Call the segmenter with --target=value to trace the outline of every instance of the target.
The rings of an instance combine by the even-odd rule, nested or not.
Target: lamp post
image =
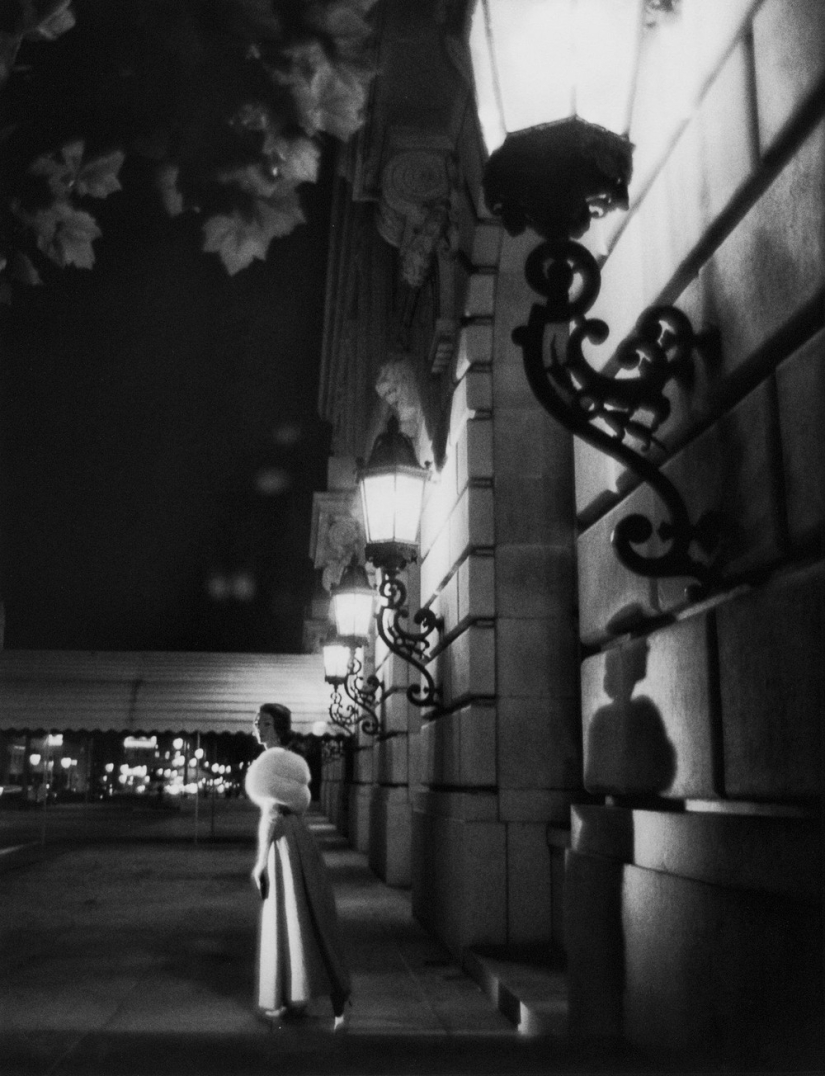
[[[674,6],[664,0],[476,0],[469,37],[480,125],[490,154],[483,180],[485,200],[511,235],[531,227],[545,239],[529,255],[524,268],[528,284],[545,302],[532,305],[528,321],[512,333],[522,351],[526,377],[539,403],[568,430],[629,468],[659,495],[670,517],[655,528],[648,518],[636,513],[620,521],[610,538],[618,558],[631,571],[648,577],[691,576],[706,588],[716,577],[706,559],[718,540],[719,518],[709,512],[693,523],[679,491],[647,455],[671,406],[663,390],[670,381],[689,375],[694,351],[714,345],[713,333],[696,334],[688,318],[674,306],[653,306],[639,315],[634,332],[620,343],[606,367],[598,371],[587,360],[582,345],[604,343],[610,332],[603,320],[585,317],[599,294],[602,279],[596,258],[577,240],[593,220],[616,208],[627,208],[633,149],[628,137],[641,39],[653,12]],[[654,536],[664,550],[648,554],[647,545]],[[693,556],[694,543],[704,556]]]

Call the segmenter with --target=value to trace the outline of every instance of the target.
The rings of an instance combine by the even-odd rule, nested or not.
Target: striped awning
[[[146,734],[168,732],[249,732],[254,715],[262,702],[280,702],[292,710],[294,731],[307,733],[315,722],[327,720],[331,688],[325,683],[321,654],[280,655],[142,652],[0,650],[0,730],[87,731],[114,731]]]

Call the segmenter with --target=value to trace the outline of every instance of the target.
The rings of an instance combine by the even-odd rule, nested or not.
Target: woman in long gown
[[[332,1003],[335,1031],[344,1027],[344,1009],[350,993],[350,977],[340,944],[335,900],[323,860],[302,818],[310,802],[310,769],[302,757],[280,746],[290,733],[291,711],[279,704],[263,704],[254,722],[254,732],[265,750],[248,768],[245,784],[247,794],[262,810],[258,831],[258,852],[251,876],[263,899],[260,929],[257,1007],[267,1018],[278,1019],[301,1014],[311,998],[329,995]]]

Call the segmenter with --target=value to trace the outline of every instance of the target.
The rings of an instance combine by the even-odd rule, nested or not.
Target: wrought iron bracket
[[[383,723],[376,710],[384,691],[382,682],[374,675],[363,678],[363,664],[353,652],[347,677],[343,686],[345,692],[362,714],[356,722],[364,734],[375,737],[383,731]]]
[[[392,565],[382,568],[378,593],[382,602],[376,613],[377,630],[388,649],[414,668],[420,673],[424,683],[416,682],[409,685],[406,690],[407,699],[417,707],[439,706],[440,691],[426,665],[430,652],[430,638],[434,632],[442,632],[444,624],[443,618],[437,616],[427,607],[422,608],[414,616],[412,621],[423,629],[419,632],[410,632],[403,627],[401,622],[409,617],[406,586],[400,578],[398,568]]]
[[[383,685],[374,675],[365,679],[361,676],[362,664],[353,653],[347,677],[342,683],[334,683],[329,710],[330,722],[352,736],[360,729],[364,734],[375,737],[383,732],[383,724],[375,709],[378,699],[379,693],[383,692]]]
[[[333,688],[328,712],[330,723],[352,735],[354,727],[357,723],[357,708],[350,703],[345,703],[339,684],[335,683]]]
[[[647,577],[692,577],[704,591],[717,581],[717,573],[707,560],[692,555],[695,547],[708,558],[718,544],[720,529],[719,513],[707,512],[693,523],[681,494],[646,453],[653,446],[662,447],[655,433],[670,414],[670,403],[663,390],[673,380],[691,376],[694,354],[713,345],[713,333],[697,334],[685,314],[673,306],[654,306],[641,313],[633,333],[621,342],[612,358],[625,376],[608,376],[594,369],[584,356],[583,343],[601,344],[610,334],[605,321],[585,317],[599,294],[602,279],[596,259],[582,245],[570,239],[550,239],[538,245],[527,258],[524,272],[529,286],[546,300],[532,306],[527,324],[514,329],[513,338],[522,351],[525,372],[532,391],[545,410],[576,436],[623,464],[653,489],[666,507],[669,518],[657,525],[638,512],[621,519],[610,538],[619,560],[633,573]],[[562,355],[548,327],[569,331]],[[649,556],[640,548],[656,536],[665,551]],[[634,441],[641,447],[637,451],[628,441]]]

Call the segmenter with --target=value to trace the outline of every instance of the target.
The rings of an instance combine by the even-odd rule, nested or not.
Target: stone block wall
[[[578,709],[571,438],[548,419],[530,393],[510,333],[523,312],[522,244],[507,237],[486,215],[476,192],[474,224],[463,228],[468,276],[468,295],[455,359],[446,452],[423,509],[420,576],[422,601],[444,618],[444,632],[430,668],[442,689],[443,708],[422,715],[420,790],[413,795],[413,912],[455,952],[478,944],[563,946],[561,926],[562,873],[558,868],[569,825],[569,803],[581,784],[581,736]]]
[[[584,239],[602,266],[602,289],[591,313],[611,328],[605,345],[586,348],[593,365],[610,367],[611,354],[648,305],[676,304],[699,330],[714,329],[718,346],[694,354],[691,375],[667,386],[671,413],[649,453],[683,494],[691,518],[717,511],[722,531],[712,559],[721,583],[703,596],[685,589],[692,580],[635,576],[616,559],[609,539],[619,519],[640,511],[656,524],[667,518],[656,495],[620,465],[571,437],[537,405],[511,335],[535,301],[522,272],[536,235],[510,238],[489,215],[480,196],[482,156],[471,103],[456,104],[449,135],[456,150],[454,300],[454,356],[432,371],[428,399],[440,402],[418,441],[420,458],[434,463],[421,526],[421,562],[407,570],[411,611],[426,604],[445,621],[428,667],[442,691],[440,708],[425,713],[406,702],[409,668],[376,643],[375,668],[389,692],[381,706],[388,738],[358,741],[347,771],[343,759],[326,766],[324,807],[382,877],[412,886],[413,912],[456,953],[478,944],[553,943],[568,956],[571,1031],[576,1035],[623,1036],[646,1048],[720,1052],[736,1063],[807,1064],[821,1047],[822,965],[821,851],[825,495],[823,473],[825,339],[822,193],[825,183],[825,5],[820,0],[684,0],[644,34],[630,133],[635,148],[629,212],[608,214]],[[425,294],[408,336],[430,353]],[[357,226],[372,226],[362,204]]]
[[[572,1031],[584,1035],[623,1035],[639,1045],[774,1063],[810,1063],[822,1049],[822,839],[825,570],[822,425],[825,358],[822,193],[825,183],[825,8],[815,0],[743,0],[714,6],[683,0],[681,15],[647,35],[630,138],[637,146],[630,212],[607,221],[598,238],[606,255],[601,294],[590,315],[605,318],[617,343],[649,304],[675,303],[699,329],[717,329],[720,349],[694,358],[694,376],[669,388],[672,410],[653,455],[683,495],[692,520],[711,509],[720,514],[722,535],[712,558],[721,582],[703,597],[685,591],[689,579],[649,579],[629,573],[613,555],[609,538],[620,518],[640,511],[657,523],[666,517],[653,491],[585,445],[575,455],[580,633],[587,655],[581,665],[584,782],[591,804],[576,806],[566,880]],[[689,107],[667,114],[678,92]]]

